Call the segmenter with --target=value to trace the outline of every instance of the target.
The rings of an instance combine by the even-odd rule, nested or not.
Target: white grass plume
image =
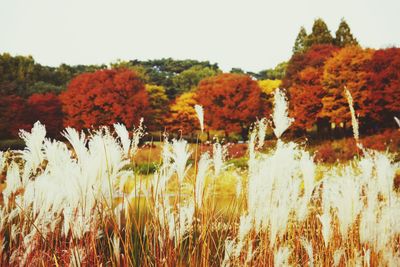
[[[201,155],[198,165],[198,171],[196,176],[195,191],[196,205],[200,207],[202,204],[203,197],[204,195],[205,181],[208,170],[211,163],[210,157],[209,153],[205,153]]]
[[[275,252],[274,257],[274,266],[279,267],[283,267],[290,266],[289,261],[289,257],[291,253],[291,250],[287,247],[281,247]]]
[[[23,152],[23,156],[26,161],[26,165],[29,165],[32,169],[32,171],[36,171],[35,170],[43,160],[44,158],[42,147],[46,135],[46,131],[45,126],[38,121],[34,125],[30,133],[23,130],[20,131],[19,136],[25,141],[26,147]]]
[[[6,157],[5,158],[5,153],[2,151],[0,151],[0,171],[2,171],[5,165]]]
[[[400,121],[395,115],[394,119],[400,129]]]
[[[277,88],[274,93],[274,110],[272,116],[273,121],[274,125],[274,129],[273,129],[276,137],[280,139],[281,136],[287,129],[290,126],[294,119],[288,117],[288,104],[284,93],[282,89]]]
[[[186,140],[174,140],[176,139],[172,140],[171,149],[171,157],[173,160],[174,168],[178,176],[178,179],[180,183],[182,183],[190,166],[186,166],[191,154],[192,153]]]
[[[329,211],[328,211],[319,216],[318,214],[318,218],[321,223],[322,227],[322,234],[325,246],[326,249],[327,247],[331,237],[332,232],[331,227],[331,217]]]
[[[224,166],[224,160],[226,152],[224,147],[219,143],[218,142],[213,144],[213,157],[214,173],[215,177],[218,177],[221,171],[223,170]]]
[[[353,99],[351,94],[347,88],[346,87],[344,88],[345,92],[346,98],[348,102],[350,110],[352,122],[353,134],[354,138],[356,141],[359,146],[359,126],[358,121],[356,117],[354,108],[353,103]]]
[[[261,149],[263,147],[266,134],[267,126],[268,126],[268,122],[266,118],[263,118],[257,122],[255,126],[256,126],[257,132],[257,149]]]
[[[311,242],[304,238],[300,238],[302,239],[300,240],[302,245],[306,251],[309,259],[308,263],[310,267],[312,267],[314,266],[314,262],[313,249]]]
[[[196,104],[194,107],[196,114],[200,124],[201,131],[203,132],[204,130],[204,111],[202,106]]]
[[[336,250],[333,255],[334,263],[333,261],[333,266],[339,266],[340,262],[341,259],[344,253],[344,251],[341,247],[341,249]]]
[[[130,151],[131,145],[131,141],[129,137],[129,133],[124,124],[117,123],[113,125],[115,130],[115,131],[120,139],[125,155],[128,155]]]

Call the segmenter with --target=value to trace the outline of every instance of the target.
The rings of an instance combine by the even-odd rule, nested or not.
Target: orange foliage
[[[373,51],[368,49],[365,50],[358,46],[349,46],[342,49],[326,62],[324,69],[323,79],[323,83],[325,87],[325,95],[322,100],[323,106],[320,117],[326,117],[332,122],[337,124],[342,123],[347,123],[351,120],[349,107],[343,91],[346,86],[352,95],[354,102],[354,108],[362,123],[368,117],[369,113],[374,111],[371,108],[371,94],[366,85],[368,75],[366,68],[372,57]]]
[[[209,124],[212,129],[219,130],[223,130],[227,133],[241,131],[243,139],[245,138],[250,124],[255,121],[257,117],[259,118],[263,116],[262,112],[263,108],[262,97],[262,91],[258,84],[247,75],[235,74],[223,74],[202,80],[199,84],[197,92],[197,100],[204,108],[205,118],[205,122]]]
[[[333,53],[341,49],[333,45],[326,44],[314,45],[304,53],[297,53],[293,55],[288,64],[286,71],[285,78],[283,79],[282,86],[284,88],[290,88],[294,83],[299,82],[298,79],[299,78],[298,74],[307,67],[322,68],[326,60],[331,57]]]
[[[323,67],[326,60],[331,57],[333,53],[339,50],[339,48],[332,45],[314,45],[306,52],[302,54],[295,54],[292,58],[289,63],[287,75],[284,81],[284,85],[289,86],[290,106],[290,116],[296,119],[293,124],[293,127],[305,130],[305,129],[310,128],[317,122],[318,116],[322,108],[322,99],[324,96],[324,92],[322,83]]]
[[[200,129],[199,123],[194,107],[197,103],[195,99],[195,93],[191,92],[181,94],[170,107],[170,116],[167,121],[168,125],[168,130],[174,132],[179,132],[184,135],[190,134],[195,131]]]
[[[101,126],[102,125],[110,125],[116,122],[122,122],[129,128],[135,124],[138,124],[139,120],[149,111],[148,95],[142,81],[134,71],[125,69],[113,69],[111,70],[102,70],[91,73],[84,73],[74,78],[70,83],[66,91],[60,97],[63,104],[63,110],[65,114],[64,123],[65,126],[72,126],[79,129]]]

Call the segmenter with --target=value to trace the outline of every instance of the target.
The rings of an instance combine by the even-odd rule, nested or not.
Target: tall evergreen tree
[[[325,22],[320,18],[319,18],[315,20],[313,25],[311,34],[307,36],[306,43],[306,47],[308,48],[315,44],[333,44],[334,39],[333,38]]]
[[[350,45],[358,45],[358,41],[354,38],[352,34],[349,26],[345,20],[343,19],[342,19],[340,24],[335,34],[336,34],[335,40],[334,41],[335,45],[339,46],[340,47],[344,47]]]
[[[301,27],[299,32],[296,38],[294,46],[292,50],[294,54],[304,51],[306,47],[306,43],[307,35],[306,31],[304,27]]]

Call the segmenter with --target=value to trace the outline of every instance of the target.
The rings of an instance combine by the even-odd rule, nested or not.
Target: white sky
[[[177,59],[189,59],[208,60],[212,63],[218,63],[221,68],[226,71],[233,67],[239,67],[249,71],[257,71],[272,67],[290,57],[293,44],[300,27],[304,25],[309,33],[314,19],[320,17],[326,21],[333,35],[342,17],[346,19],[355,35],[363,46],[377,48],[400,45],[400,0],[291,0],[259,0],[198,0],[132,0],[128,1],[114,0],[0,0],[0,53],[8,52],[14,55],[31,55],[41,64],[56,66],[61,63],[74,64],[107,64],[118,59],[138,59],[142,60],[169,57]]]

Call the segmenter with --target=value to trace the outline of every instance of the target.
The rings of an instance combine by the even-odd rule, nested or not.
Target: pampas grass
[[[365,149],[348,164],[334,164],[316,178],[320,164],[299,144],[284,141],[280,138],[294,120],[287,117],[287,104],[284,92],[278,89],[275,93],[275,109],[271,121],[265,118],[258,121],[250,134],[248,171],[238,170],[226,163],[226,148],[215,141],[212,153],[196,155],[185,140],[164,140],[163,150],[157,171],[152,176],[135,173],[131,167],[140,139],[144,134],[142,126],[130,132],[121,124],[84,133],[68,128],[62,133],[67,142],[47,139],[44,125],[36,123],[30,132],[21,131],[21,137],[26,143],[25,150],[0,153],[0,171],[5,174],[5,186],[1,193],[0,220],[0,265],[27,266],[276,266],[398,266],[400,259],[400,196],[393,186],[393,180],[399,165],[391,154]],[[271,124],[277,140],[276,146],[262,153],[266,128]],[[358,140],[358,127],[350,95],[347,90],[353,120],[354,136]],[[221,180],[228,177],[231,182],[223,188],[216,188]],[[203,130],[202,109],[196,107],[200,123]]]

